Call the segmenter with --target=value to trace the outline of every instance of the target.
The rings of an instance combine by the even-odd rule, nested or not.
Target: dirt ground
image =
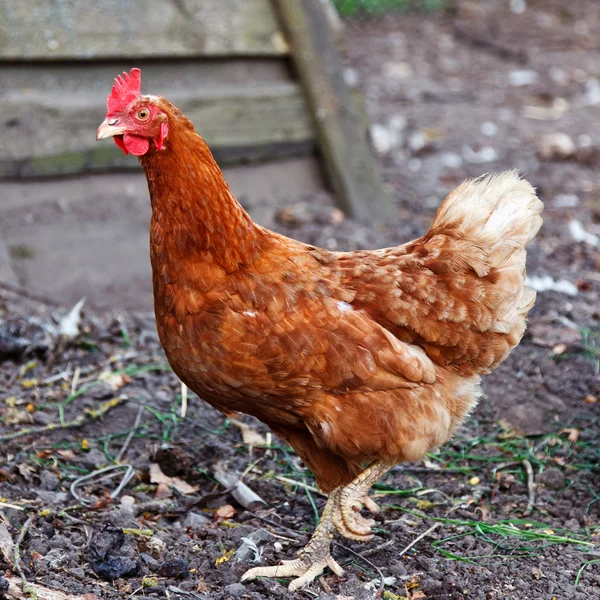
[[[382,511],[374,540],[367,545],[338,540],[333,553],[347,571],[343,579],[328,573],[296,597],[345,598],[509,600],[534,599],[580,600],[600,597],[600,75],[599,51],[600,5],[594,2],[528,1],[525,13],[510,12],[505,2],[458,2],[456,14],[386,16],[347,24],[348,62],[362,82],[384,173],[398,200],[399,222],[377,229],[338,218],[325,197],[304,196],[273,220],[280,231],[329,248],[347,249],[391,245],[423,234],[444,195],[465,177],[516,166],[533,182],[545,204],[545,224],[528,254],[528,273],[539,294],[524,341],[497,371],[484,379],[485,398],[453,441],[418,465],[398,465],[373,490]],[[231,422],[191,396],[183,418],[181,390],[160,349],[151,315],[84,312],[79,336],[64,340],[58,332],[68,332],[67,310],[3,292],[0,328],[0,562],[12,584],[7,597],[19,597],[18,571],[37,588],[38,598],[86,598],[251,598],[291,598],[284,580],[262,580],[240,585],[239,576],[250,566],[291,558],[308,538],[324,500],[294,453],[255,421]],[[221,471],[240,477],[259,498],[233,492]],[[105,475],[128,473],[133,477],[123,485]],[[108,472],[99,470],[120,463],[124,467]]]

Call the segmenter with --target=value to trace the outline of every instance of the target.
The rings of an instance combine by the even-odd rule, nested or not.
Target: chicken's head
[[[163,150],[164,141],[168,133],[168,117],[160,108],[157,103],[158,98],[151,96],[142,96],[141,91],[141,69],[133,68],[128,75],[126,71],[115,79],[112,91],[107,100],[107,117],[97,130],[96,139],[101,140],[112,136],[116,144],[124,153],[139,156],[146,154],[150,148],[150,140],[154,143],[157,150]]]

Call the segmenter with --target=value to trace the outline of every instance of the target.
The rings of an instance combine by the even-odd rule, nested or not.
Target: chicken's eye
[[[138,110],[136,114],[137,119],[143,121],[147,120],[150,115],[149,109],[143,108],[139,110]]]

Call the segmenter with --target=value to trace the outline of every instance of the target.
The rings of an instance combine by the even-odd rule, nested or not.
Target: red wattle
[[[147,138],[126,133],[123,136],[123,142],[126,149],[129,153],[136,156],[140,156],[145,154],[149,149],[149,141]]]
[[[116,136],[113,138],[116,145],[121,149],[123,153],[127,155],[128,153],[127,149],[125,146],[122,136]]]

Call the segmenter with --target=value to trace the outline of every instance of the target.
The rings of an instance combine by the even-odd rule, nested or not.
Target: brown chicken
[[[316,532],[297,558],[279,566],[251,568],[242,578],[294,576],[290,590],[308,584],[328,566],[338,575],[343,571],[329,553],[333,530],[352,540],[370,540],[373,521],[360,516],[360,509],[378,510],[367,494],[373,483],[399,461],[415,461],[446,441],[474,407],[480,393],[480,376],[496,368],[520,341],[536,294],[524,285],[526,248],[541,226],[541,204],[530,185],[511,171],[463,182],[442,204],[429,231],[422,238],[397,247],[372,251],[332,252],[298,242],[256,225],[233,196],[206,143],[183,114],[162,97],[141,95],[139,69],[116,79],[97,139],[113,137],[121,150],[138,156],[147,178],[152,206],[150,245],[156,319],[160,339],[173,370],[188,387],[225,415],[240,412],[256,416],[295,449],[329,497]]]

